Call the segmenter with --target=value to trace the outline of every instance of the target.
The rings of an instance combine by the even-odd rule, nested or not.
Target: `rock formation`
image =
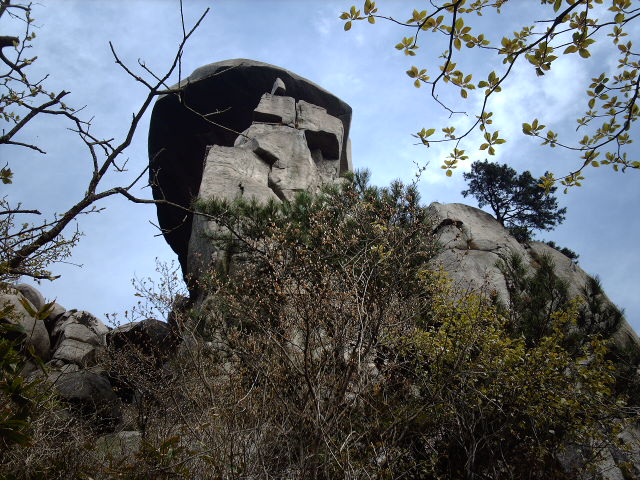
[[[128,323],[116,328],[107,327],[105,323],[89,312],[73,309],[68,310],[53,301],[48,307],[43,295],[31,285],[18,284],[12,287],[4,286],[0,296],[0,323],[17,324],[23,328],[25,346],[33,347],[35,352],[44,363],[45,373],[31,360],[27,363],[22,372],[26,376],[41,376],[46,373],[47,379],[62,398],[80,415],[92,419],[100,430],[113,430],[122,421],[122,408],[121,401],[114,391],[109,372],[105,371],[103,365],[106,349],[126,353],[128,349],[136,349],[138,357],[166,358],[173,346],[167,324],[154,319]]]
[[[163,95],[155,104],[151,120],[149,138],[150,181],[155,199],[161,199],[188,208],[195,197],[221,187],[227,197],[244,192],[263,198],[282,198],[317,181],[350,169],[349,131],[352,109],[344,102],[310,81],[279,67],[251,60],[235,59],[202,66],[173,88],[180,89],[180,94]],[[170,205],[158,205],[158,220],[167,241],[177,254],[186,275],[189,242],[192,236],[192,214]],[[286,151],[292,151],[302,163],[290,166]],[[196,226],[196,231],[202,231],[203,226]],[[312,173],[315,165],[318,174]]]
[[[342,174],[352,169],[349,139],[351,109],[346,103],[309,81],[278,67],[248,60],[232,60],[203,66],[173,88],[180,93],[167,95],[157,100],[152,116],[149,137],[150,175],[154,198],[169,202],[158,206],[158,218],[167,241],[178,255],[185,277],[196,278],[219,257],[209,238],[219,228],[215,223],[187,212],[195,199],[219,198],[231,201],[239,197],[278,202],[290,200],[299,191],[316,191],[322,185],[338,181]],[[194,299],[178,298],[167,323],[152,318],[111,329],[89,312],[67,309],[56,303],[49,304],[34,287],[21,284],[0,291],[0,307],[5,307],[0,322],[22,325],[26,342],[47,365],[45,374],[33,362],[26,365],[24,375],[45,375],[73,412],[92,419],[99,432],[111,432],[98,441],[97,449],[112,459],[132,454],[141,446],[143,433],[125,429],[126,404],[141,398],[140,385],[131,380],[126,365],[145,359],[144,373],[151,382],[159,375],[176,375],[167,362],[180,339],[174,335],[182,326],[178,311],[187,309]],[[465,288],[485,291],[507,305],[510,299],[509,283],[498,264],[516,254],[533,270],[544,255],[552,258],[556,275],[567,283],[570,296],[579,296],[590,277],[569,258],[541,242],[518,243],[489,213],[466,205],[433,203],[429,206],[436,236],[442,248],[434,263],[443,267],[454,281]],[[632,428],[621,432],[621,443],[632,445],[631,453],[612,448],[606,478],[623,478],[623,464],[640,473],[640,455],[635,442],[640,433]],[[616,343],[623,348],[640,351],[640,339],[625,320],[613,335]],[[107,350],[120,353],[120,364],[100,364]],[[184,339],[181,349],[190,349],[190,339]]]
[[[555,249],[541,242],[520,243],[490,214],[479,209],[462,204],[442,204],[433,202],[429,208],[435,220],[435,231],[443,248],[436,260],[448,273],[453,280],[462,286],[496,295],[503,303],[508,304],[510,295],[505,277],[498,265],[500,261],[506,260],[510,255],[515,254],[522,258],[525,264],[534,269],[542,255],[548,255],[553,262],[556,275],[567,283],[569,298],[579,297],[590,276],[570,259]],[[624,319],[613,337],[620,346],[640,349],[640,338]]]

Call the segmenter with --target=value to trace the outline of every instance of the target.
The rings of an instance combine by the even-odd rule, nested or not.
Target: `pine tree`
[[[558,208],[557,199],[553,194],[557,187],[552,187],[548,193],[538,185],[539,183],[528,170],[519,175],[514,169],[505,164],[501,165],[486,160],[473,162],[470,173],[464,173],[464,177],[468,182],[469,188],[461,192],[463,196],[473,195],[477,200],[479,207],[490,206],[499,222],[504,226],[520,241],[530,240],[532,230],[551,230],[563,222],[565,218],[566,208]]]

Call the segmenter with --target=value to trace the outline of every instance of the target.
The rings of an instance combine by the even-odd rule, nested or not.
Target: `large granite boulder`
[[[168,354],[173,349],[173,341],[168,323],[151,318],[140,321],[128,323],[115,328],[108,333],[107,338],[107,342],[109,346],[119,351],[134,350],[145,356],[160,359],[166,358]]]
[[[275,201],[291,201],[298,192],[316,192],[321,185],[337,181],[340,175],[340,157],[344,140],[344,129],[340,120],[328,114],[326,109],[292,97],[282,96],[265,93],[256,108],[254,122],[236,138],[233,147],[213,146],[208,149],[198,196],[202,201],[214,198],[232,201],[238,198],[252,198],[260,202]],[[193,287],[209,268],[218,268],[223,264],[230,268],[232,259],[222,250],[212,244],[212,238],[225,233],[215,222],[198,215],[193,221],[189,242],[186,267],[182,269]],[[277,80],[272,90],[284,93],[284,88],[277,88]]]
[[[88,370],[82,370],[58,375],[53,384],[59,394],[71,407],[77,413],[90,420],[100,430],[109,431],[122,421],[122,407],[120,399],[116,395],[109,381],[104,377]]]
[[[237,59],[215,63],[199,68],[172,89],[179,89],[181,94],[170,94],[160,97],[154,107],[150,124],[149,143],[150,181],[155,199],[164,199],[187,208],[201,191],[202,176],[209,164],[219,162],[219,167],[214,166],[207,182],[214,182],[217,175],[233,176],[233,171],[246,163],[255,173],[241,171],[238,177],[244,180],[226,182],[227,196],[243,192],[266,198],[278,195],[285,198],[306,185],[303,178],[313,165],[317,168],[319,177],[327,181],[334,171],[336,175],[351,169],[350,151],[348,138],[352,111],[346,103],[310,81],[279,67],[251,60]],[[192,233],[192,215],[181,208],[159,204],[158,209],[159,223],[169,244],[178,255],[183,271],[187,273],[188,246]],[[277,162],[266,145],[276,143],[282,135],[299,136],[301,131],[306,142],[290,147],[298,151],[301,144],[310,151],[310,155],[298,154],[304,161],[299,170],[291,167],[291,158],[278,157]],[[245,152],[224,150],[219,147],[234,147],[239,137],[249,141],[254,134],[259,137],[258,146],[240,146]],[[280,176],[272,175],[273,195],[264,188],[264,170],[273,167]],[[272,132],[265,139],[265,126],[249,128],[255,123],[277,126],[278,133]],[[260,187],[252,191],[244,182],[257,181]],[[259,168],[253,153],[268,165]],[[282,133],[285,127],[298,132]],[[196,231],[207,229],[197,225]]]
[[[36,310],[40,310],[45,304],[45,300],[43,296],[36,288],[31,285],[22,283],[15,285],[15,289],[19,291],[23,296],[29,300]]]
[[[510,297],[505,277],[498,265],[500,261],[506,260],[515,253],[522,258],[525,264],[534,268],[541,256],[548,256],[553,263],[556,275],[567,283],[569,297],[579,296],[590,278],[576,263],[558,251],[544,243],[532,241],[522,245],[490,214],[479,209],[458,203],[444,204],[435,202],[428,206],[435,220],[435,230],[442,248],[436,260],[460,287],[483,291],[496,296],[504,303],[508,305]],[[620,346],[640,349],[640,338],[624,319],[613,337]]]
[[[67,364],[72,363],[82,367],[86,367],[94,365],[100,352],[105,345],[105,336],[109,330],[102,321],[90,313],[85,311],[70,310],[59,315],[51,331],[51,336],[53,347],[52,360],[57,364]]]

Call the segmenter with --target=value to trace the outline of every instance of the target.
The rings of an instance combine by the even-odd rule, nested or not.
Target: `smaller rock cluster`
[[[143,355],[153,358],[164,358],[172,349],[172,338],[169,326],[164,322],[152,319],[129,323],[115,328],[108,327],[97,317],[86,311],[74,309],[68,310],[56,302],[47,305],[42,293],[26,283],[12,286],[4,286],[0,298],[0,322],[20,325],[25,331],[24,343],[26,347],[32,346],[36,355],[44,362],[47,379],[65,401],[78,413],[85,417],[90,417],[97,428],[106,431],[112,430],[122,421],[122,399],[113,387],[113,374],[100,363],[107,350],[124,352],[134,349]],[[26,376],[43,375],[36,363],[30,360],[21,372]]]

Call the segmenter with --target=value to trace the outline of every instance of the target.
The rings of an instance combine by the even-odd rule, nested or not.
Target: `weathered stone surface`
[[[329,184],[335,182],[339,177],[339,160],[326,159],[325,160],[321,150],[317,149],[310,152],[316,167],[319,178],[319,182],[322,184]]]
[[[129,348],[134,348],[146,355],[158,358],[166,357],[172,347],[172,342],[170,328],[167,323],[154,319],[150,318],[139,322],[134,322],[120,326],[110,331],[107,337],[107,343],[117,350]]]
[[[60,314],[51,329],[51,338],[54,345],[52,358],[57,361],[67,363],[73,363],[83,367],[95,365],[98,353],[105,343],[105,338],[108,328],[98,319],[90,313],[85,311],[70,310]]]
[[[328,114],[341,122],[344,133],[343,138],[348,138],[352,109],[344,102],[310,81],[279,67],[245,59],[237,59],[215,63],[199,68],[175,87],[183,90],[182,98],[188,109],[176,95],[167,95],[159,98],[154,107],[150,123],[149,142],[150,177],[154,198],[167,200],[188,207],[198,193],[203,173],[203,158],[209,145],[232,146],[239,132],[245,131],[252,123],[254,111],[264,93],[271,92],[277,79],[281,80],[288,96],[325,108]],[[182,266],[186,265],[188,245],[191,229],[192,216],[177,208],[166,205],[158,205],[159,224],[165,233],[166,240],[178,255]],[[347,171],[346,144],[339,155],[341,173]],[[203,114],[217,112],[214,125],[194,111]]]
[[[98,427],[105,430],[112,430],[122,419],[121,403],[114,392],[109,381],[105,378],[95,373],[85,370],[67,373],[59,376],[54,384],[61,397],[72,406],[74,410],[87,417],[95,420]]]
[[[82,367],[86,367],[94,365],[97,357],[97,349],[95,345],[70,338],[66,338],[58,342],[57,347],[53,355],[53,360],[58,360],[67,363],[72,363]]]
[[[28,312],[22,304],[21,300],[26,301],[31,308],[35,311],[35,307],[21,294],[14,290],[15,293],[0,293],[0,308],[7,306],[12,307],[12,313],[0,319],[0,322],[4,322],[22,326],[25,331],[25,340],[27,346],[33,346],[35,352],[43,361],[47,361],[50,357],[50,339],[44,321],[33,318]]]
[[[53,303],[51,311],[45,320],[46,325],[48,330],[51,331],[59,317],[65,313],[66,309],[58,303]]]
[[[60,334],[57,340],[57,344],[59,344],[65,340],[70,339],[96,346],[102,345],[103,342],[100,336],[87,326],[79,323],[68,323]]]
[[[62,376],[79,371],[80,367],[73,363],[67,363],[57,360],[53,360],[49,362],[48,361],[47,366],[49,370],[49,373],[47,377],[47,381],[52,384],[56,384]]]
[[[267,93],[262,96],[254,112],[254,122],[278,123],[294,127],[296,122],[296,107],[295,98],[284,96],[278,96]]]
[[[206,199],[214,197],[231,201],[240,196],[251,196],[262,202],[277,198],[268,185],[269,181],[270,166],[263,159],[248,148],[242,149],[230,147],[222,147],[217,145],[210,148],[206,158],[204,172],[199,191],[199,198]]]
[[[278,197],[269,186],[270,165],[245,145],[241,148],[216,146],[210,148],[207,156],[199,196],[202,200],[214,197],[231,201],[238,197],[253,198],[262,202],[270,200],[279,201]],[[197,278],[200,274],[216,257],[217,253],[210,240],[212,236],[219,236],[221,232],[218,226],[213,222],[201,216],[196,216],[192,223],[192,232],[189,238],[189,243],[187,259],[183,269],[184,273]],[[255,142],[251,142],[251,146],[255,146]]]
[[[462,204],[442,204],[435,202],[428,207],[435,218],[435,231],[443,250],[435,260],[441,264],[455,282],[464,288],[481,289],[491,294],[495,294],[504,302],[508,302],[509,298],[505,279],[497,265],[498,261],[506,258],[513,253],[528,257],[525,249],[489,214],[481,210]]]
[[[344,135],[344,131],[342,123],[339,119],[328,114],[325,108],[314,105],[303,100],[299,100],[296,105],[296,128],[304,130],[308,145],[310,150],[319,149],[322,151],[325,158],[339,159],[343,150],[342,147]]]
[[[534,268],[542,256],[549,256],[554,265],[556,274],[569,285],[569,296],[574,297],[580,295],[589,277],[585,272],[566,256],[544,243],[538,242],[530,242],[524,245],[516,241],[500,223],[487,212],[462,204],[447,204],[433,203],[428,207],[435,219],[435,232],[443,249],[436,259],[450,275],[454,282],[466,289],[482,290],[486,293],[495,295],[507,305],[509,301],[509,294],[504,276],[497,265],[499,261],[507,259],[510,255],[515,254],[521,257],[526,265]],[[613,338],[620,346],[631,346],[640,349],[640,338],[624,320]]]
[[[318,173],[310,152],[303,132],[294,128],[280,125],[254,124],[244,133],[253,140],[239,144],[243,147],[250,148],[267,163],[271,165],[271,170],[268,175],[268,187],[281,199],[291,200],[297,192],[316,189],[318,185]]]
[[[320,185],[334,182],[340,177],[343,125],[338,119],[329,115],[325,109],[301,100],[296,102],[292,97],[276,96],[264,94],[256,110],[256,121],[236,138],[233,148],[213,146],[208,151],[199,192],[199,199],[217,198],[229,200],[252,197],[260,202],[274,200],[291,201],[297,193],[305,191],[316,192]],[[198,215],[194,220],[189,242],[187,261],[183,268],[192,290],[196,287],[197,280],[208,267],[221,268],[227,271],[240,261],[238,254],[232,254],[233,259],[213,245],[212,239],[223,237],[226,232],[216,224]]]
[[[525,254],[524,248],[516,241],[500,223],[488,213],[476,208],[459,203],[445,204],[434,202],[429,207],[431,213],[437,217],[436,226],[440,241],[445,248],[453,248],[461,250],[479,250],[496,252],[500,250],[505,251],[509,250],[516,253]]]
[[[65,338],[71,338],[81,341],[86,338],[89,343],[95,345],[104,345],[104,336],[109,330],[102,321],[89,312],[72,309],[59,316],[52,329],[51,336],[55,343]],[[69,329],[70,334],[65,333]]]
[[[45,300],[42,294],[34,287],[30,285],[22,283],[14,286],[25,298],[29,300],[36,310],[40,310],[45,304]]]
[[[286,86],[281,78],[277,78],[275,81],[271,91],[272,96],[273,95],[285,95],[286,93]]]

